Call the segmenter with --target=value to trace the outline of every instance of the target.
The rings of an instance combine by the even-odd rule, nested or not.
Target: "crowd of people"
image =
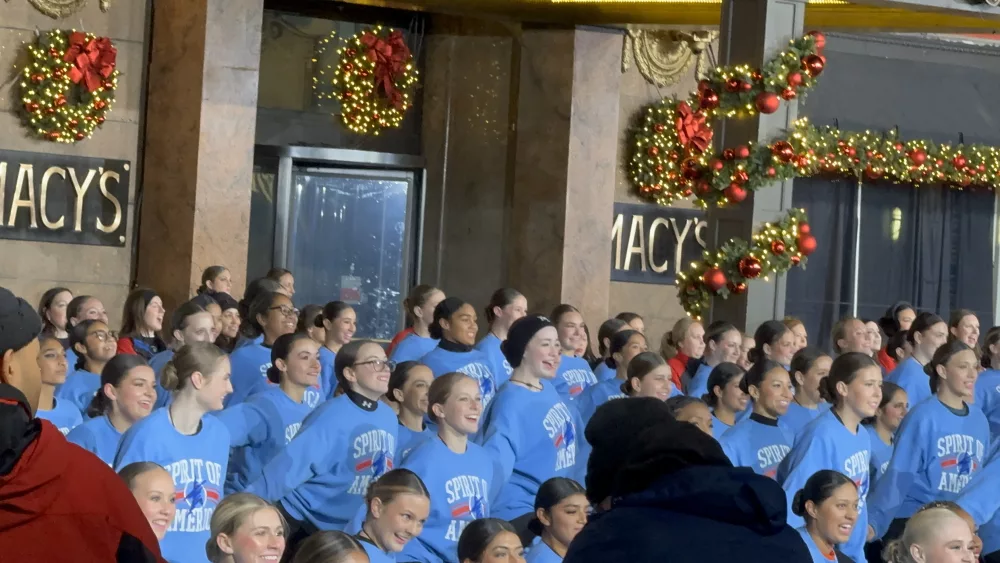
[[[649,340],[641,315],[626,311],[602,322],[593,336],[578,307],[563,303],[546,315],[530,314],[528,298],[512,288],[497,289],[483,309],[487,331],[481,339],[477,307],[428,284],[414,287],[404,301],[407,325],[388,345],[355,337],[357,312],[343,301],[295,306],[293,273],[278,268],[249,284],[238,301],[225,266],[207,268],[197,295],[168,314],[154,289],[134,289],[124,302],[120,330],[112,330],[103,301],[62,287],[47,290],[36,308],[0,287],[0,551],[20,561],[58,561],[50,554],[72,552],[74,561],[373,563],[447,563],[735,560],[741,561],[939,563],[1000,562],[996,448],[1000,434],[1000,357],[1000,326],[980,338],[979,321],[971,311],[954,311],[949,320],[898,302],[879,320],[843,318],[817,347],[798,319],[771,320],[747,333],[721,319],[706,325],[684,317],[659,340]]]

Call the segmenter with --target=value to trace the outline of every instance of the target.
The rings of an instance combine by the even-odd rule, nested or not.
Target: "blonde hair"
[[[218,543],[218,536],[223,534],[231,537],[251,516],[260,510],[266,509],[275,510],[287,535],[288,528],[287,523],[279,510],[273,505],[261,498],[251,493],[236,493],[225,497],[218,505],[213,513],[210,524],[211,536],[206,545],[206,552],[208,559],[214,563],[222,561],[226,555],[220,549]]]
[[[160,382],[165,390],[174,391],[181,389],[190,379],[193,374],[197,372],[207,375],[213,371],[221,358],[227,356],[219,347],[212,343],[200,342],[195,342],[181,347],[170,361],[161,369]]]
[[[671,330],[663,335],[662,339],[660,352],[665,360],[671,359],[679,354],[680,343],[686,338],[688,331],[692,325],[698,322],[689,317],[683,317],[676,322]]]
[[[915,563],[910,551],[911,546],[921,544],[930,540],[947,521],[953,519],[958,520],[963,526],[967,526],[966,522],[953,511],[943,507],[921,510],[908,520],[901,537],[888,543],[883,552],[883,559],[888,563]]]

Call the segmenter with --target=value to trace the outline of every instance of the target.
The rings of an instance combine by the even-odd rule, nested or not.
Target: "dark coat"
[[[781,487],[774,480],[755,474],[751,469],[714,466],[696,466],[666,475],[644,491],[615,500],[610,510],[593,518],[571,544],[564,563],[812,563],[810,553],[798,533],[786,523],[786,497]]]

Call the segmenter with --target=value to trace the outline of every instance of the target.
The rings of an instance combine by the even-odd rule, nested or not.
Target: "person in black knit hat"
[[[41,374],[38,362],[41,320],[30,305],[0,286],[0,555],[2,561],[65,561],[68,557],[75,561],[101,561],[121,563],[162,563],[157,540],[125,483],[101,460],[89,452],[67,442],[60,431],[50,423],[34,418],[41,387]]]
[[[571,544],[563,563],[645,562],[696,563],[737,560],[741,563],[811,563],[812,558],[800,535],[786,523],[786,504],[784,492],[776,482],[747,468],[734,468],[716,441],[693,425],[676,421],[667,415],[661,418],[656,398],[613,401],[599,408],[585,432],[593,447],[588,465],[587,498],[603,500],[606,510],[595,515]]]

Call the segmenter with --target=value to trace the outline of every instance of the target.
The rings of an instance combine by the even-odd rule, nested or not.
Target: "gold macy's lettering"
[[[56,231],[67,228],[65,215],[53,216],[48,208],[53,192],[69,191],[71,183],[74,200],[72,228],[76,232],[82,232],[86,223],[92,219],[84,217],[84,199],[96,177],[100,196],[110,203],[114,210],[112,220],[107,224],[99,215],[93,218],[93,227],[103,233],[113,233],[122,225],[124,209],[118,198],[113,192],[121,180],[120,174],[113,170],[106,170],[102,167],[87,169],[82,178],[75,167],[50,166],[41,173],[40,180],[36,190],[35,165],[24,163],[10,165],[7,161],[0,161],[0,227],[12,228],[26,223],[30,230],[39,229],[39,220],[43,229]],[[9,208],[5,200],[8,178],[15,177]]]
[[[673,245],[673,266],[675,274],[680,273],[684,244],[688,237],[692,235],[703,250],[706,246],[702,232],[707,225],[706,220],[694,218],[655,217],[646,229],[644,216],[637,214],[632,215],[627,241],[623,239],[625,218],[625,213],[616,213],[611,233],[615,256],[614,269],[628,271],[632,265],[632,259],[636,258],[643,273],[649,270],[655,273],[665,273],[669,268],[670,259],[665,259],[660,263],[656,263],[654,256],[660,253],[655,252],[658,244]],[[666,235],[660,235],[659,230],[666,230]],[[623,261],[623,243],[625,244]]]

